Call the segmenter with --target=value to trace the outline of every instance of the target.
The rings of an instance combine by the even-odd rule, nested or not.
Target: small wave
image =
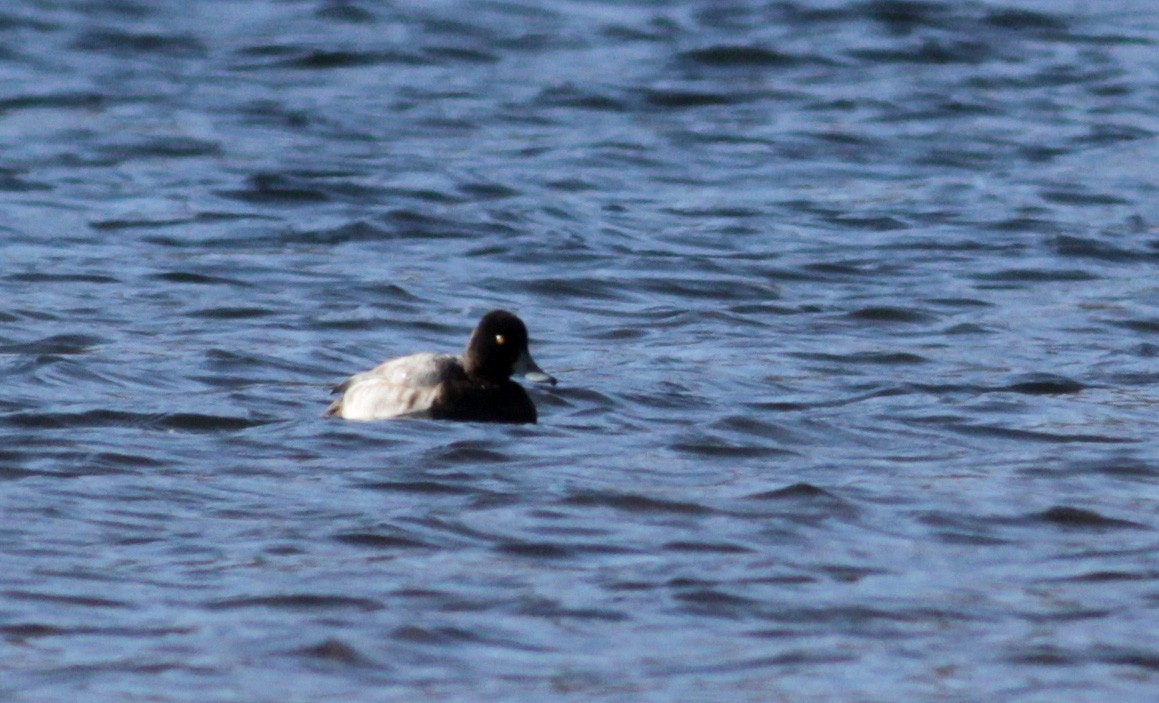
[[[644,100],[647,105],[658,108],[671,109],[687,109],[716,106],[731,106],[753,101],[754,97],[750,94],[735,92],[724,92],[704,91],[688,89],[671,89],[665,90],[653,89],[644,92]]]
[[[1079,393],[1087,388],[1085,385],[1067,377],[1050,374],[1040,373],[1030,375],[1021,380],[995,390],[1004,391],[1028,395],[1059,395]]]
[[[187,314],[192,317],[219,320],[236,320],[261,318],[277,314],[274,309],[244,306],[224,306],[191,311]]]
[[[329,638],[319,643],[296,650],[294,653],[311,658],[350,665],[363,665],[378,664],[373,662],[355,648],[339,639]]]
[[[1047,202],[1063,205],[1088,206],[1129,205],[1131,201],[1116,195],[1105,193],[1094,193],[1075,190],[1045,190],[1040,193],[1040,197]]]
[[[1123,320],[1114,322],[1115,325],[1137,332],[1152,334],[1159,333],[1159,318],[1150,318],[1148,319],[1135,319]]]
[[[69,356],[89,353],[96,347],[108,342],[103,338],[90,335],[70,334],[56,335],[31,342],[7,345],[0,347],[0,353],[30,355]]]
[[[865,351],[846,354],[838,354],[815,352],[790,354],[794,357],[812,361],[821,361],[839,364],[872,365],[911,365],[928,363],[930,359],[908,352],[888,352],[884,351],[874,352]]]
[[[348,532],[335,535],[331,538],[340,543],[379,550],[420,549],[426,549],[433,548],[433,545],[412,538],[396,535],[362,532]]]
[[[217,195],[229,199],[256,205],[311,205],[329,202],[355,202],[364,203],[380,201],[386,194],[384,190],[355,183],[346,174],[339,172],[287,172],[283,173],[261,172],[248,177],[244,188],[218,191]]]
[[[367,612],[385,609],[385,605],[375,600],[336,595],[320,594],[288,594],[284,595],[247,597],[216,600],[207,603],[203,606],[210,610],[228,610],[258,608],[297,610],[317,610],[350,609]]]
[[[871,306],[852,311],[846,316],[851,319],[870,322],[897,323],[921,323],[935,320],[936,316],[915,308],[888,306]]]
[[[433,449],[427,453],[427,458],[437,465],[445,465],[491,463],[499,463],[509,461],[511,457],[506,453],[492,449],[489,442],[472,441],[466,440],[452,442],[446,446]]]
[[[841,503],[845,502],[833,494],[812,484],[801,482],[781,488],[749,495],[745,497],[754,500],[827,500]]]
[[[551,107],[568,108],[607,112],[624,112],[630,109],[629,101],[601,93],[592,92],[588,90],[569,85],[544,89],[536,98],[536,102],[544,106]]]
[[[562,502],[567,505],[590,507],[605,507],[632,513],[668,513],[688,515],[709,514],[715,512],[712,508],[695,503],[665,500],[634,494],[592,491],[575,493],[565,498]]]
[[[1139,442],[1137,438],[1105,435],[1081,433],[1067,434],[1021,429],[991,425],[972,424],[953,422],[946,422],[943,426],[948,429],[962,434],[1015,440],[1067,444],[1075,443],[1106,444],[1127,444]]]
[[[677,442],[669,445],[670,450],[707,458],[718,457],[745,458],[754,458],[769,457],[794,454],[794,452],[774,447],[758,446],[736,444],[720,439],[715,439],[697,442]]]
[[[33,591],[13,590],[7,590],[2,593],[7,598],[14,600],[48,602],[61,605],[71,605],[89,608],[108,608],[117,609],[134,607],[129,602],[93,596],[85,596],[45,593]]]
[[[714,584],[701,584],[694,582],[694,586],[676,586],[671,594],[671,598],[684,611],[692,615],[703,617],[726,618],[730,619],[759,616],[763,609],[764,604],[759,600],[731,593]]]
[[[958,64],[973,65],[982,63],[993,58],[995,54],[994,48],[984,42],[971,40],[941,41],[928,39],[915,46],[862,49],[856,49],[848,52],[850,56],[867,62],[876,63],[931,64],[937,65]]]
[[[477,634],[467,629],[446,626],[440,627],[424,627],[412,625],[396,628],[391,634],[392,638],[404,642],[428,645],[444,645],[465,642],[479,642],[484,640]]]
[[[18,273],[7,276],[8,280],[29,283],[122,283],[119,279],[113,276],[102,274],[78,273],[60,273],[28,272],[26,273]]]
[[[495,549],[501,553],[535,559],[561,559],[570,558],[575,555],[575,550],[566,545],[556,543],[539,541],[535,542],[509,541],[498,545]]]
[[[9,168],[0,168],[0,192],[24,193],[38,191],[48,191],[53,189],[53,186],[42,182],[27,179],[23,177],[23,171]]]
[[[1082,583],[1107,583],[1127,581],[1159,581],[1159,572],[1151,571],[1132,572],[1099,570],[1086,572],[1072,576],[1063,577],[1055,580],[1063,582]]]
[[[249,47],[241,52],[241,56],[254,59],[269,59],[268,62],[238,66],[239,69],[250,69],[283,68],[312,71],[322,71],[394,64],[399,65],[423,65],[432,63],[430,59],[420,54],[392,51],[324,49],[303,50],[297,47],[277,45]]]
[[[1077,282],[1098,280],[1098,276],[1088,271],[1072,269],[1025,269],[1021,268],[1000,270],[993,273],[975,274],[974,278],[979,281],[1001,283],[1063,282]]]
[[[175,135],[161,137],[140,139],[118,143],[101,144],[92,158],[101,160],[105,165],[112,165],[140,159],[163,159],[198,158],[216,156],[220,154],[222,149],[218,142]]]
[[[41,109],[56,110],[60,109],[95,110],[105,106],[109,99],[104,93],[82,92],[58,92],[42,95],[19,95],[11,97],[0,98],[0,113],[20,110]]]
[[[227,278],[188,271],[169,271],[150,275],[149,278],[165,283],[211,286],[223,286],[249,288],[251,284],[239,279]]]
[[[519,610],[522,614],[554,621],[559,620],[581,620],[615,622],[625,621],[630,619],[628,615],[620,611],[604,608],[576,608],[564,607],[553,601],[540,600],[525,603]]]
[[[341,2],[322,5],[317,8],[314,14],[317,18],[336,22],[340,22],[355,25],[365,25],[376,24],[380,18],[371,10],[352,2]]]
[[[742,545],[731,543],[694,541],[674,541],[663,544],[661,548],[667,551],[697,553],[741,554],[750,553],[754,550]]]
[[[1130,262],[1158,258],[1159,254],[1148,252],[1139,252],[1113,245],[1107,242],[1092,238],[1063,235],[1050,239],[1049,244],[1053,251],[1060,256],[1069,258],[1090,259],[1111,262]]]
[[[1030,10],[1004,8],[992,10],[983,18],[983,22],[987,25],[1007,30],[1055,35],[1066,30],[1068,24],[1060,17]]]
[[[786,53],[758,46],[742,45],[718,45],[701,49],[683,52],[677,56],[680,60],[714,68],[765,68],[793,66],[802,63],[802,59]]]
[[[174,58],[197,58],[206,55],[206,46],[199,40],[190,34],[177,34],[169,35],[157,33],[131,32],[111,29],[87,32],[73,42],[73,48],[81,50],[127,57],[136,55],[159,56]]]
[[[1081,528],[1145,528],[1146,526],[1142,524],[1121,519],[1107,517],[1093,511],[1069,506],[1055,506],[1029,517],[1035,520],[1064,527]]]
[[[210,415],[194,413],[148,414],[99,409],[72,413],[61,412],[51,413],[17,413],[1,418],[0,422],[20,427],[44,429],[110,427],[138,427],[195,432],[238,431],[268,424],[268,420],[260,419]]]
[[[479,493],[478,489],[469,486],[430,480],[422,481],[384,481],[361,484],[361,487],[371,490],[388,492],[409,493],[432,495],[471,495]]]

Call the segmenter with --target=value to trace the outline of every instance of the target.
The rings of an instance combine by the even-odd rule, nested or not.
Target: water
[[[1153,2],[845,2],[671,1],[425,2],[22,0],[0,9],[0,526],[0,698],[16,701],[617,700],[1153,700],[1159,675],[1159,420],[1159,198],[1159,12]],[[330,384],[395,354],[460,349],[479,314],[495,306],[517,310],[530,326],[535,357],[562,385],[531,388],[542,422],[532,428],[409,422],[357,424],[322,419]]]

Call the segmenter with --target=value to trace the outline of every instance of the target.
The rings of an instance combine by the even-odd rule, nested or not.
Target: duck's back
[[[341,395],[327,408],[325,414],[352,420],[369,420],[408,416],[430,416],[432,406],[437,404],[446,383],[458,383],[465,377],[460,357],[450,354],[419,353],[383,362],[372,370],[354,375],[334,390]]]

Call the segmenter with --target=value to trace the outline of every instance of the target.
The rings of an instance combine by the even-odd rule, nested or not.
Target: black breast
[[[430,416],[436,419],[481,422],[520,423],[537,423],[536,408],[524,389],[517,383],[510,381],[496,384],[469,382],[447,382],[430,410]]]

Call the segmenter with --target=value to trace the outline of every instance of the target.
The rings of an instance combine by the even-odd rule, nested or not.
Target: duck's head
[[[507,380],[517,372],[534,382],[555,384],[557,380],[541,370],[529,354],[529,338],[526,326],[520,318],[506,310],[494,310],[483,316],[472,333],[463,356],[465,369],[468,375],[490,382],[499,383]]]

